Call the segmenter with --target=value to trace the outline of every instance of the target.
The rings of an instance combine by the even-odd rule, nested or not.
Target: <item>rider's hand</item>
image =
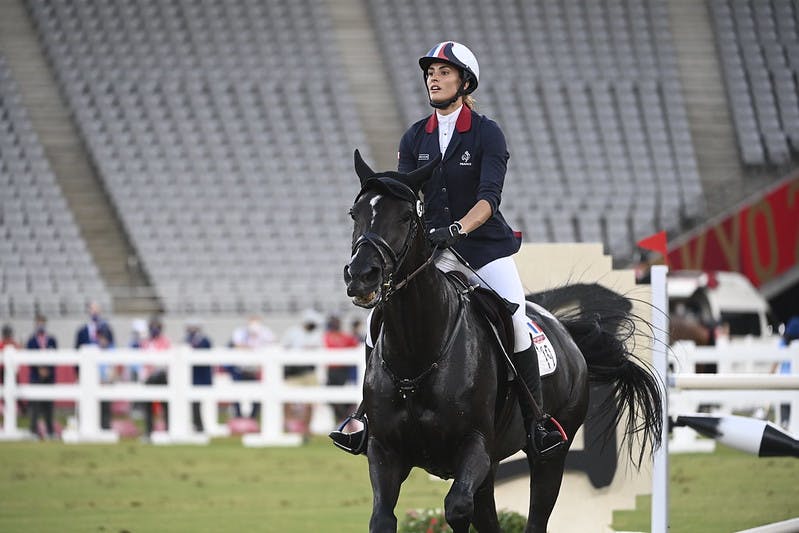
[[[428,235],[429,241],[435,246],[441,249],[448,248],[452,246],[461,238],[467,235],[463,230],[461,224],[457,221],[449,226],[436,229],[431,229]]]

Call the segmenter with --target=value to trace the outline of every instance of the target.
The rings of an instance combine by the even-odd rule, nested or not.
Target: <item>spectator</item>
[[[101,383],[109,384],[117,381],[119,377],[115,366],[111,364],[106,363],[99,366],[99,370]],[[111,409],[111,401],[100,401],[100,408],[101,428],[107,430],[111,430],[111,420],[112,416]],[[104,350],[111,350],[115,348],[112,339],[108,336],[108,329],[102,328],[96,332],[96,344],[99,349]]]
[[[14,334],[12,326],[8,324],[4,324],[2,328],[0,340],[0,353],[7,347],[12,347],[18,349],[20,348],[20,344],[14,339]],[[0,364],[0,382],[4,382],[4,366]]]
[[[141,349],[143,344],[148,340],[148,325],[146,320],[139,318],[131,321],[130,339],[128,343],[128,347],[134,349]],[[123,377],[125,381],[138,382],[140,378],[143,378],[142,367],[140,364],[133,364],[124,368],[124,375]]]
[[[799,341],[799,314],[788,320],[784,333],[780,341],[780,346],[787,347],[793,342]],[[782,403],[780,406],[780,425],[787,430],[790,421],[791,407],[791,403]],[[780,374],[792,374],[791,360],[786,360],[777,364],[773,370]]]
[[[357,339],[359,343],[364,343],[366,339],[366,333],[364,329],[363,322],[360,318],[354,318],[351,323],[351,327],[352,335]]]
[[[143,319],[134,319],[131,323],[130,341],[127,345],[131,348],[138,349],[142,347],[142,343],[146,341],[147,339],[148,328],[147,321]]]
[[[247,325],[234,330],[231,341],[231,346],[238,349],[255,350],[265,347],[275,342],[275,337],[272,331],[264,325],[259,316],[250,316]],[[226,368],[234,381],[256,381],[260,379],[258,366],[235,366]],[[254,402],[251,409],[250,418],[258,419],[260,415],[260,402]],[[238,418],[242,416],[241,406],[239,402],[233,404],[234,416]]]
[[[100,305],[96,302],[91,302],[88,306],[89,319],[87,323],[78,330],[76,335],[75,348],[78,349],[82,346],[89,344],[97,344],[97,331],[103,331],[106,339],[112,344],[114,343],[114,337],[112,329],[106,320],[102,318]]]
[[[324,335],[324,346],[329,349],[350,348],[358,347],[360,344],[359,340],[353,335],[342,331],[340,318],[335,315],[331,315],[328,319],[327,326],[327,330]],[[342,386],[348,383],[354,383],[357,378],[357,367],[350,365],[330,365],[328,368],[328,385]],[[355,410],[355,406],[348,404],[332,404],[336,419],[340,420],[344,419]]]
[[[322,316],[314,310],[310,309],[303,312],[300,324],[287,330],[282,339],[282,345],[288,349],[318,349],[324,346],[323,333],[320,327]],[[284,405],[284,416],[288,431],[301,432],[307,440],[310,436],[310,422],[312,414],[312,406],[308,404],[294,403]],[[315,369],[312,365],[285,366],[284,377],[286,383],[295,386],[312,386],[317,384]]]
[[[38,423],[40,417],[44,419],[46,430],[46,438],[51,440],[55,438],[55,434],[53,417],[54,411],[54,402],[50,400],[31,400],[30,405],[30,430],[33,435],[39,436]],[[25,347],[29,350],[57,350],[57,343],[55,338],[47,333],[46,324],[46,318],[42,315],[37,315],[35,319],[35,326],[34,330]],[[30,371],[30,383],[35,384],[55,384],[55,365],[43,365],[41,366],[31,366]]]
[[[210,339],[202,332],[202,325],[200,321],[196,319],[191,319],[186,321],[186,343],[194,349],[210,349],[212,346]],[[192,367],[192,384],[197,385],[210,386],[212,383],[212,369],[210,365],[197,365]],[[204,431],[201,413],[201,403],[196,401],[192,403],[192,418],[195,431],[202,432]]]
[[[2,331],[0,339],[0,351],[6,347],[12,347],[18,349],[20,348],[20,344],[14,339],[14,332],[12,326],[9,324],[4,324],[2,327]]]
[[[171,342],[164,332],[163,323],[160,317],[154,315],[148,322],[148,338],[141,341],[141,350],[158,351],[163,351],[171,349]],[[149,402],[145,411],[145,421],[147,438],[149,438],[154,428],[154,419],[157,414],[156,411],[162,410],[165,424],[168,426],[168,405],[161,402]],[[150,369],[144,383],[150,385],[166,385],[168,382],[166,369],[163,367],[154,367]]]

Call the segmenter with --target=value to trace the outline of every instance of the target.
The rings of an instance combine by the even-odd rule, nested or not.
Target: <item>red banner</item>
[[[799,264],[799,176],[774,189],[755,202],[745,206],[738,212],[707,228],[681,245],[669,251],[669,262],[672,269],[716,270],[735,271],[743,273],[758,287],[779,276]]]

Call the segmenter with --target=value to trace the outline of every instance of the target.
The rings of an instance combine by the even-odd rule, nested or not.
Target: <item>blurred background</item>
[[[166,332],[177,339],[187,317],[200,317],[215,345],[225,344],[246,317],[258,315],[278,336],[299,321],[303,310],[358,318],[345,293],[341,270],[349,257],[351,225],[346,213],[357,190],[351,154],[358,147],[375,169],[394,169],[399,138],[409,125],[429,113],[417,58],[442,39],[458,40],[473,49],[482,67],[477,110],[495,119],[505,131],[511,155],[501,210],[527,242],[602,242],[617,266],[643,269],[664,257],[643,251],[636,242],[664,229],[668,234],[671,265],[682,269],[739,271],[771,305],[777,324],[798,313],[799,167],[799,14],[792,0],[491,0],[408,0],[0,0],[0,317],[20,334],[27,334],[37,311],[49,318],[49,329],[68,347],[91,302],[97,302],[123,344],[138,319],[162,314]]]

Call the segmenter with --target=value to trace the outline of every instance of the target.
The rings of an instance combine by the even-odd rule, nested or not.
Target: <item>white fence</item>
[[[749,340],[709,347],[697,346],[691,342],[677,342],[672,348],[670,362],[672,369],[669,378],[669,413],[673,419],[680,415],[695,413],[701,410],[719,414],[731,414],[735,411],[759,411],[764,414],[774,410],[779,421],[780,404],[791,405],[788,431],[799,435],[799,341],[788,347],[779,347],[776,340],[764,341]],[[674,427],[669,452],[713,451],[716,440],[700,438],[693,429],[685,427]],[[785,360],[791,361],[792,375],[784,375],[771,373],[774,366]],[[718,373],[708,374],[696,374],[695,369],[698,364],[716,364]]]
[[[5,376],[1,391],[4,402],[4,417],[0,440],[29,439],[30,434],[17,428],[16,400],[70,400],[76,402],[77,424],[75,428],[67,428],[62,435],[67,442],[114,442],[119,439],[115,432],[100,429],[100,402],[118,400],[168,402],[169,422],[167,432],[153,432],[152,442],[166,444],[208,443],[210,436],[220,432],[216,425],[216,407],[219,402],[261,402],[261,433],[243,436],[245,446],[299,445],[302,436],[284,432],[284,403],[310,403],[319,406],[331,403],[359,403],[362,394],[361,388],[365,367],[363,348],[328,350],[287,350],[277,347],[254,351],[246,351],[227,349],[193,350],[185,346],[165,351],[116,350],[100,351],[92,346],[80,350],[18,351],[8,347],[2,354]],[[284,382],[284,366],[314,365],[319,384],[327,383],[327,365],[351,365],[357,367],[358,384],[339,386],[293,386]],[[167,369],[168,385],[146,385],[142,383],[101,383],[99,366],[106,365],[151,365]],[[79,383],[47,385],[16,383],[17,370],[23,365],[73,365],[79,367]],[[261,380],[245,382],[215,379],[211,386],[191,385],[192,367],[200,365],[261,367]],[[199,434],[193,431],[190,413],[190,402],[202,402],[206,432]]]

